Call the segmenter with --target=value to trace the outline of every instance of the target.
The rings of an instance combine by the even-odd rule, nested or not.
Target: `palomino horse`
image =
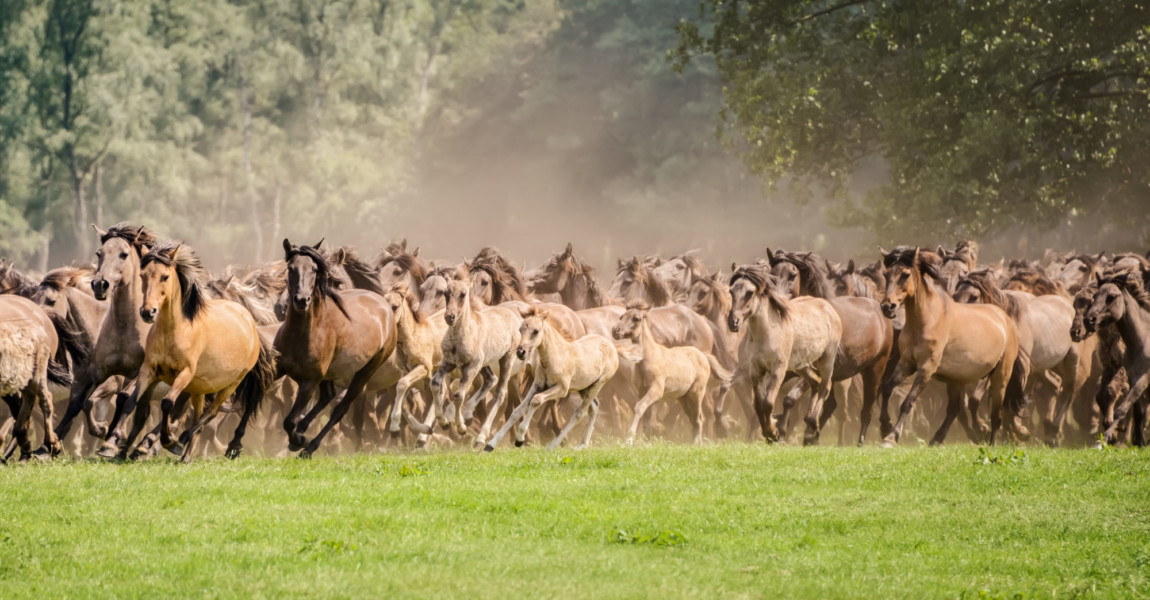
[[[304,458],[310,457],[318,448],[323,439],[342,418],[376,372],[393,353],[397,342],[395,320],[390,308],[380,295],[366,290],[338,290],[331,261],[320,252],[323,239],[314,246],[293,245],[286,238],[283,243],[288,269],[288,294],[290,300],[286,318],[275,339],[280,371],[293,379],[299,386],[296,398],[283,424],[289,438],[289,448]],[[329,420],[310,443],[306,440],[306,428],[310,421],[301,417],[316,389],[321,393],[316,408],[321,410],[335,398],[337,385],[347,390],[332,412]]]
[[[391,409],[389,427],[392,437],[399,437],[401,430],[401,411],[406,410],[406,399],[409,391],[414,386],[428,382],[442,358],[441,342],[447,329],[442,311],[428,315],[419,310],[417,300],[404,283],[399,283],[383,297],[389,305],[395,317],[397,332],[396,354],[399,358],[398,364],[402,375],[397,384],[394,402]]]
[[[777,288],[777,283],[764,265],[750,265],[735,269],[730,281],[732,305],[727,317],[729,329],[738,333],[745,323],[747,329],[740,355],[743,365],[749,371],[756,413],[764,436],[768,443],[778,442],[779,436],[773,417],[775,399],[787,373],[795,373],[808,381],[812,390],[811,407],[807,417],[808,437],[817,431],[817,422],[823,403],[830,393],[834,364],[842,332],[842,322],[832,306],[824,299],[803,296],[788,301]]]
[[[712,376],[729,386],[734,374],[722,368],[714,356],[689,346],[670,348],[661,345],[655,340],[650,327],[649,306],[640,303],[630,305],[611,332],[615,340],[628,340],[632,343],[630,359],[636,362],[635,381],[644,392],[634,409],[634,414],[625,443],[632,444],[640,422],[647,410],[654,404],[661,401],[679,400],[693,429],[693,442],[701,445],[703,438],[703,404],[707,386]]]
[[[527,395],[483,450],[490,452],[517,421],[521,421],[516,433],[516,447],[524,443],[534,412],[545,403],[565,399],[572,391],[580,394],[581,404],[559,433],[548,445],[548,449],[557,448],[578,422],[589,412],[590,419],[581,444],[577,448],[587,447],[590,443],[598,411],[598,393],[617,371],[619,363],[616,347],[603,336],[591,334],[572,340],[550,321],[547,308],[531,307],[522,313],[522,322],[517,336],[519,340],[515,352],[519,360],[526,360],[531,353],[536,356],[533,383]]]
[[[115,412],[108,424],[96,422],[93,390],[112,377],[121,376],[130,381],[135,379],[144,360],[146,339],[152,326],[141,317],[139,309],[143,302],[142,282],[140,278],[141,258],[156,241],[147,227],[119,223],[104,231],[94,227],[102,245],[96,250],[97,268],[91,283],[96,300],[110,299],[110,307],[101,324],[87,368],[79,373],[70,393],[69,405],[55,431],[60,438],[66,437],[71,428],[72,420],[83,409],[86,414],[89,432],[96,437],[108,439],[99,454],[109,458],[119,453],[120,442],[125,436],[126,393],[131,390],[122,390],[116,403]]]
[[[61,451],[61,444],[51,427],[53,410],[52,396],[48,386],[49,382],[64,386],[70,385],[71,381],[66,366],[52,358],[56,355],[58,341],[55,329],[48,316],[29,300],[20,296],[0,294],[0,393],[15,419],[14,436],[21,452],[20,461],[26,461],[33,455],[28,433],[33,407],[39,402],[44,420],[44,443],[50,454],[55,455]]]
[[[1004,396],[1019,353],[1017,332],[1012,319],[998,306],[958,304],[941,288],[939,268],[942,262],[936,253],[909,247],[901,247],[883,255],[887,284],[881,308],[888,318],[894,318],[900,305],[906,307],[906,322],[899,337],[900,361],[884,395],[889,395],[892,387],[914,375],[914,380],[902,404],[897,422],[888,432],[889,423],[884,421],[884,446],[893,446],[899,441],[905,420],[926,383],[936,377],[948,386],[947,415],[930,443],[939,444],[944,441],[948,430],[962,408],[964,386],[990,376],[991,423],[990,442],[994,443],[1001,422]]]
[[[988,270],[980,269],[960,278],[956,287],[955,298],[958,302],[969,304],[977,303],[990,304],[1003,309],[1015,322],[1021,353],[1029,357],[1029,372],[1024,374],[1025,394],[1029,397],[1040,380],[1038,376],[1053,369],[1060,377],[1062,388],[1056,403],[1045,412],[1048,416],[1045,426],[1049,445],[1058,445],[1062,439],[1062,429],[1067,412],[1085,380],[1080,375],[1082,359],[1082,345],[1071,340],[1070,331],[1074,316],[1074,309],[1069,300],[1061,295],[1047,295],[1037,296],[1021,291],[999,289],[996,280]],[[977,423],[977,404],[971,403],[972,419]]]
[[[845,382],[857,375],[861,377],[863,401],[860,416],[859,444],[864,443],[874,404],[879,395],[884,371],[890,357],[894,336],[892,323],[883,316],[879,303],[871,298],[852,296],[836,296],[828,278],[822,259],[811,253],[788,253],[780,251],[773,254],[773,273],[787,289],[794,287],[798,294],[826,299],[838,315],[842,324],[842,332],[834,367],[833,382]],[[817,442],[819,431],[832,414],[840,399],[846,412],[847,400],[845,386],[836,386],[828,400],[825,409],[816,424],[813,439],[809,433],[807,441]],[[788,284],[786,277],[793,278],[793,284]],[[784,416],[790,407],[784,405]],[[840,434],[840,443],[845,441]],[[788,395],[788,404],[792,402]]]
[[[123,453],[143,428],[149,416],[150,395],[160,381],[170,386],[161,403],[161,444],[180,455],[183,462],[190,462],[199,431],[216,416],[225,402],[235,393],[237,402],[243,406],[241,419],[225,455],[236,458],[242,450],[242,440],[249,420],[258,410],[265,394],[275,379],[274,350],[262,342],[254,319],[242,305],[228,300],[206,298],[203,291],[206,278],[198,257],[192,249],[173,240],[153,247],[141,260],[143,301],[138,311],[142,319],[153,325],[147,336],[144,358],[125,412],[142,396],[146,399],[137,406],[132,434],[128,436]],[[172,419],[177,399],[186,392],[189,396],[195,419],[184,431],[177,445],[172,435]],[[205,410],[204,402],[207,395],[214,397]]]
[[[1091,330],[1113,324],[1125,345],[1125,355],[1123,363],[1129,383],[1129,388],[1119,405],[1113,408],[1112,416],[1104,410],[1105,422],[1104,438],[1107,444],[1115,444],[1118,439],[1117,430],[1133,406],[1132,443],[1137,446],[1145,445],[1144,433],[1147,407],[1150,397],[1146,392],[1150,385],[1150,294],[1147,290],[1142,272],[1138,270],[1124,270],[1100,280],[1090,307],[1085,313],[1083,320],[1085,326]]]
[[[441,426],[445,428],[454,422],[458,435],[466,434],[465,404],[473,406],[490,391],[494,390],[494,400],[476,440],[476,445],[481,446],[486,439],[507,395],[507,387],[512,375],[521,372],[522,363],[516,361],[515,352],[520,340],[519,331],[522,319],[517,309],[507,306],[485,307],[471,296],[472,283],[467,279],[448,281],[444,319],[449,327],[442,340],[442,360],[431,381],[433,405]],[[458,368],[460,372],[460,381],[453,395],[454,416],[450,414],[451,406],[445,406],[445,398],[448,392],[448,378]],[[468,400],[467,394],[478,375],[483,375],[483,383]],[[431,433],[413,422],[411,427],[420,433]],[[498,367],[497,377],[492,371],[491,367]]]

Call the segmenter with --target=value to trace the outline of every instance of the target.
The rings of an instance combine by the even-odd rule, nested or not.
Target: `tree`
[[[777,188],[834,190],[843,201],[837,215],[838,223],[869,226],[882,242],[955,236],[979,237],[1020,225],[1076,224],[1098,217],[1117,222],[1133,219],[1145,241],[1150,237],[1150,166],[1145,160],[1150,146],[1150,7],[1143,2],[1112,0],[1049,3],[1036,0],[919,3],[907,0],[807,0],[773,3],[709,0],[702,7],[705,24],[682,22],[676,58],[680,67],[702,53],[716,57],[725,87],[722,115],[727,142],[738,149],[749,169]],[[848,193],[861,174],[882,174],[862,197]]]

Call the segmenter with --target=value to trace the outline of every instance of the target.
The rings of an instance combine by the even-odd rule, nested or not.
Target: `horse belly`
[[[987,322],[978,327],[971,326],[975,323],[960,324],[952,328],[948,342],[944,349],[939,367],[936,373],[937,376],[951,382],[962,383],[974,382],[989,374],[1001,360],[1005,350],[1006,334],[1002,324]]]

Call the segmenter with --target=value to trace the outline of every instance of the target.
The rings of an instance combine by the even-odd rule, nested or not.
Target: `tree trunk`
[[[255,247],[253,258],[255,264],[263,264],[262,253],[264,246],[262,227],[258,207],[258,196],[255,190],[250,154],[251,138],[251,113],[247,93],[246,83],[241,69],[239,79],[242,126],[243,165],[245,174],[246,188],[249,203],[251,223]]]
[[[41,237],[41,248],[39,254],[38,269],[40,273],[46,273],[48,270],[50,250],[50,243],[53,236],[53,223],[49,220],[44,226],[40,233]]]
[[[80,176],[73,176],[72,181],[73,185],[74,213],[74,233],[77,255],[84,258],[88,253],[88,224],[89,220],[84,177]]]
[[[93,179],[94,183],[95,217],[95,222],[98,226],[105,227],[103,211],[104,207],[104,197],[102,183],[102,168],[100,164],[96,164],[94,168]]]

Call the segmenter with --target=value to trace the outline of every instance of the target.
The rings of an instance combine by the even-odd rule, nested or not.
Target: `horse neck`
[[[172,290],[167,296],[158,311],[152,330],[160,335],[177,333],[188,322],[182,312],[183,294],[177,282],[170,286]]]
[[[69,321],[74,325],[87,337],[89,342],[94,341],[97,334],[103,317],[106,312],[102,304],[94,298],[73,287],[67,287],[65,292],[69,303]]]
[[[131,327],[141,331],[149,326],[139,317],[139,310],[143,303],[143,296],[142,283],[139,272],[140,268],[137,262],[133,271],[129,276],[122,277],[120,283],[112,292],[111,303],[108,316],[112,323],[118,324],[112,331],[121,331]]]
[[[646,296],[646,300],[650,303],[652,307],[664,307],[673,304],[673,296],[667,288],[652,275],[648,279],[644,288]]]
[[[1128,352],[1144,349],[1150,337],[1150,315],[1135,299],[1129,292],[1123,290],[1122,294],[1125,307],[1122,318],[1115,321],[1115,327],[1126,345]]]
[[[711,300],[707,310],[703,314],[707,319],[722,326],[726,315],[730,310],[731,304],[728,297],[726,297],[717,289],[711,290]]]
[[[397,312],[396,317],[397,343],[407,346],[414,337],[414,329],[417,325],[414,318],[413,309],[407,300],[403,300],[403,304]]]
[[[834,286],[830,284],[830,281],[823,277],[821,282],[815,280],[815,278],[820,276],[812,271],[805,273],[800,269],[800,293],[808,296],[826,299],[832,298],[836,296]]]
[[[759,297],[757,309],[750,316],[747,323],[747,334],[752,338],[765,340],[770,339],[780,326],[781,316],[777,308],[773,306],[769,297],[764,294]]]
[[[953,302],[948,295],[927,287],[931,285],[927,278],[921,274],[917,274],[918,282],[917,290],[922,290],[914,295],[908,297],[904,303],[906,310],[906,323],[908,327],[916,325],[924,329],[936,325],[947,311],[947,305]]]
[[[552,325],[544,320],[541,342],[536,349],[541,364],[545,370],[554,370],[554,365],[565,363],[563,359],[569,357],[571,353],[571,344],[558,333]]]

